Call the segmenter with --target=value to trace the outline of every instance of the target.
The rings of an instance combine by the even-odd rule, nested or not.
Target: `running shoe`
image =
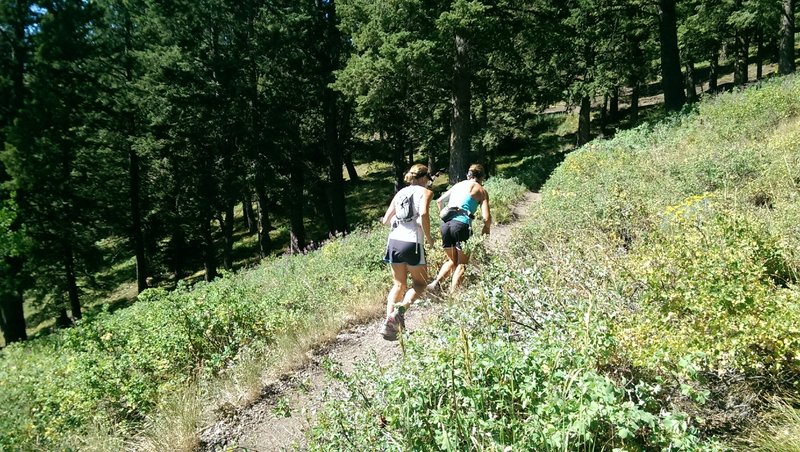
[[[386,341],[393,341],[397,340],[397,335],[398,329],[396,320],[390,315],[386,320],[381,328],[380,333]]]
[[[426,286],[426,294],[432,298],[441,299],[441,286],[439,280],[435,280]]]
[[[380,332],[384,339],[389,341],[393,341],[397,340],[397,334],[405,328],[404,319],[404,314],[400,313],[396,308],[387,318],[382,327]]]

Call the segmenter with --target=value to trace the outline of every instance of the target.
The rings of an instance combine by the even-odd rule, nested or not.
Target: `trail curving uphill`
[[[358,362],[374,358],[380,366],[387,366],[402,357],[399,342],[388,342],[382,339],[378,331],[382,323],[380,319],[367,324],[358,325],[339,333],[334,343],[310,353],[309,364],[263,389],[261,398],[250,406],[204,429],[201,435],[201,451],[210,451],[230,448],[234,450],[266,452],[297,448],[305,449],[305,433],[313,423],[317,412],[328,398],[343,395],[345,390],[339,383],[328,376],[325,367],[326,361],[334,361],[344,373],[352,372]],[[513,230],[520,224],[519,220],[529,215],[532,205],[541,199],[540,193],[526,192],[514,208],[512,222],[494,227],[486,243],[491,252],[500,252],[511,237]],[[406,316],[407,330],[412,333],[436,317],[443,304],[426,300],[419,300]]]

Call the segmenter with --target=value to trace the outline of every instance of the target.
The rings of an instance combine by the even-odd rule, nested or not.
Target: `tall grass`
[[[758,424],[753,428],[741,448],[759,452],[800,452],[800,411],[789,403],[778,400],[772,407],[772,411]]]
[[[317,324],[323,330],[333,322],[340,326],[350,308],[379,298],[380,287],[388,283],[387,273],[379,259],[384,240],[378,232],[369,233],[359,232],[330,243],[318,252],[278,259],[264,266],[227,277],[209,284],[202,284],[168,293],[162,290],[147,290],[133,306],[111,314],[103,313],[80,323],[74,328],[37,340],[7,347],[0,358],[0,404],[5,407],[0,419],[0,448],[50,448],[71,433],[92,425],[111,425],[116,428],[129,429],[145,420],[161,401],[192,383],[213,380],[243,358],[242,351],[253,347],[261,352],[273,349],[278,341],[286,341],[295,331],[310,330]]]

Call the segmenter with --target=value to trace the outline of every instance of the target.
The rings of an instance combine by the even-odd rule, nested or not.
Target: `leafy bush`
[[[721,372],[731,369],[759,374],[769,371],[780,371],[788,366],[800,373],[800,362],[794,354],[800,344],[800,292],[783,288],[794,283],[794,276],[781,255],[780,248],[765,226],[744,212],[733,211],[720,205],[721,201],[710,195],[697,195],[666,209],[661,226],[630,258],[635,280],[641,281],[642,291],[638,311],[623,319],[620,336],[635,364],[656,368],[665,365],[675,368],[683,356],[703,356],[708,369]]]
[[[350,388],[350,399],[332,405],[322,416],[312,436],[312,450],[374,449],[423,450],[504,450],[511,446],[525,450],[580,450],[598,448],[651,449],[702,449],[686,414],[662,411],[661,386],[642,381],[602,374],[600,368],[611,339],[609,327],[600,318],[589,321],[591,336],[585,333],[587,305],[566,291],[542,291],[531,279],[541,281],[541,275],[524,268],[509,270],[497,262],[484,265],[485,281],[471,288],[468,295],[483,300],[476,304],[468,300],[442,316],[437,328],[423,336],[416,334],[406,342],[408,358],[384,374],[374,363],[366,363],[348,379],[340,375]]]
[[[382,232],[356,233],[328,244],[321,251],[277,259],[261,267],[190,288],[184,287],[170,293],[156,289],[143,292],[138,302],[129,308],[82,321],[75,327],[40,339],[7,347],[0,358],[0,404],[6,408],[0,417],[0,449],[51,449],[69,433],[94,424],[113,425],[126,430],[141,421],[163,396],[197,378],[210,378],[233,363],[242,349],[257,343],[270,344],[280,335],[298,328],[311,319],[341,316],[347,305],[361,298],[377,297],[377,281],[388,283],[388,274],[379,258],[385,238]]]
[[[510,446],[533,450],[640,449],[700,450],[725,448],[713,435],[737,433],[762,408],[760,394],[796,394],[799,371],[800,289],[795,285],[800,253],[800,180],[797,176],[800,165],[800,78],[787,76],[742,92],[721,95],[683,114],[618,134],[613,140],[595,141],[568,156],[544,186],[542,200],[505,253],[480,264],[480,281],[461,294],[454,314],[449,314],[434,328],[409,340],[407,361],[382,372],[372,367],[348,379],[352,398],[330,405],[312,436],[313,449],[505,449]]]

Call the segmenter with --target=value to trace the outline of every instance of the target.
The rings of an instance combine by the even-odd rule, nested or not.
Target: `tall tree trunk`
[[[137,289],[139,294],[147,288],[147,278],[149,274],[148,264],[146,258],[142,222],[141,201],[140,188],[141,184],[139,156],[129,141],[127,143],[129,159],[129,206],[131,214],[131,233],[133,237],[136,265]]]
[[[303,207],[305,203],[303,192],[305,183],[304,178],[304,169],[302,161],[302,155],[298,155],[292,154],[292,160],[290,172],[290,204],[292,207],[289,212],[290,220],[290,252],[293,254],[304,252],[306,245],[306,235],[303,220],[304,220]]]
[[[243,210],[243,217],[245,225],[250,234],[257,233],[258,229],[258,225],[255,212],[253,206],[250,192],[247,190],[243,196],[242,204]]]
[[[735,47],[734,76],[734,85],[745,85],[748,81],[748,67],[749,45],[749,30],[736,30],[734,38]],[[735,9],[741,11],[743,0],[735,0]]]
[[[698,94],[696,89],[695,76],[695,69],[694,62],[689,59],[686,63],[686,78],[685,76],[686,84],[686,89],[687,97],[688,101],[692,103],[697,102],[698,98]]]
[[[258,228],[258,240],[260,257],[265,258],[269,254],[272,245],[269,233],[272,229],[269,214],[269,202],[263,182],[257,178],[255,189],[256,193]]]
[[[497,157],[497,146],[492,146],[488,152],[488,157],[487,174],[496,174],[497,162],[496,163]]]
[[[711,56],[709,60],[709,91],[714,92],[717,90],[718,84],[718,76],[719,54],[719,49],[715,49]]]
[[[589,142],[590,138],[590,123],[591,119],[590,115],[591,107],[591,100],[588,95],[584,95],[581,99],[581,104],[579,114],[579,121],[577,137],[577,146],[579,147]]]
[[[736,45],[734,67],[734,84],[738,86],[746,84],[748,81],[748,54],[749,40],[745,32],[737,32],[735,39]]]
[[[783,4],[781,16],[779,52],[779,74],[784,75],[789,74],[795,71],[795,15],[795,0],[783,0]]]
[[[603,124],[608,120],[609,102],[609,98],[608,94],[604,94],[603,99],[603,103],[601,107],[600,116],[600,120]]]
[[[479,139],[485,135],[488,123],[487,104],[484,100],[481,104],[480,111],[478,117],[478,129],[480,133],[479,137],[476,141],[477,157],[477,162],[483,165],[486,171],[486,176],[491,175],[490,167],[489,167],[487,159],[486,147],[483,139]]]
[[[343,102],[340,112],[339,143],[342,150],[344,164],[349,178],[351,182],[357,182],[361,179],[358,174],[353,160],[352,137],[353,136],[352,125],[353,106],[349,103]]]
[[[222,218],[221,224],[223,235],[223,264],[225,269],[229,271],[233,269],[233,250],[234,240],[233,236],[234,226],[234,206],[233,202],[229,202],[225,209],[224,215]]]
[[[685,99],[682,81],[677,35],[675,0],[659,0],[660,11],[659,31],[661,44],[660,48],[662,76],[662,83],[664,94],[664,103],[666,111],[677,111],[684,105]]]
[[[761,80],[763,76],[763,31],[759,30],[756,36],[757,41],[756,60],[756,80]]]
[[[352,154],[351,152],[346,152],[343,157],[344,162],[349,178],[352,182],[356,182],[361,181],[353,161]]]
[[[335,230],[334,221],[331,209],[329,208],[331,204],[330,197],[325,185],[322,181],[313,181],[312,184],[313,189],[311,190],[313,198],[312,205],[315,207],[314,212],[317,216],[322,216],[328,231],[328,236],[330,237],[335,235]]]
[[[405,153],[404,149],[406,144],[405,135],[402,131],[398,131],[393,134],[394,149],[393,152],[393,170],[395,178],[395,193],[405,186],[404,176],[406,170],[405,159]]]
[[[171,268],[175,274],[175,280],[177,281],[183,278],[185,267],[185,254],[187,247],[185,236],[182,228],[180,225],[176,225],[172,233],[167,250]]]
[[[5,343],[8,344],[15,342],[22,341],[27,339],[26,324],[23,307],[23,298],[19,292],[6,292],[0,293],[0,319],[2,323],[1,327],[3,332]]]
[[[471,106],[471,72],[469,64],[469,44],[467,39],[459,33],[454,37],[455,51],[453,81],[453,113],[451,127],[449,174],[449,182],[453,184],[464,179],[469,165],[469,153],[471,137],[471,126],[470,122]]]
[[[126,136],[124,137],[128,155],[129,165],[128,171],[129,197],[129,206],[131,218],[131,229],[130,233],[133,239],[136,268],[137,290],[139,294],[147,288],[147,279],[149,275],[149,267],[146,256],[142,219],[141,192],[141,165],[139,156],[131,142],[131,138],[136,132],[136,116],[130,108],[126,108],[124,123],[122,127]],[[124,9],[123,30],[124,36],[123,63],[125,74],[124,79],[127,91],[135,82],[135,78],[132,55],[133,47],[133,40],[132,36],[133,28],[132,20],[128,11]]]
[[[65,243],[64,252],[64,266],[68,297],[69,299],[71,313],[73,318],[78,319],[82,319],[82,311],[80,302],[75,269],[74,256],[72,245],[69,243]]]
[[[68,316],[66,308],[61,307],[56,318],[55,323],[57,327],[65,328],[70,326],[73,324],[72,320]]]
[[[600,128],[599,134],[601,137],[607,135],[606,125],[608,121],[608,108],[609,98],[608,94],[603,94],[603,102],[599,114],[599,122],[599,130]]]
[[[414,151],[413,147],[409,147],[408,152],[408,163],[409,167],[413,165],[415,163],[414,160]]]
[[[334,234],[341,233],[346,233],[348,229],[346,218],[345,195],[344,191],[343,166],[343,160],[340,147],[338,143],[337,118],[336,99],[332,89],[326,87],[326,102],[325,133],[326,137],[325,142],[326,152],[329,157],[329,189],[327,195],[329,199],[333,221],[332,228],[329,232]]]
[[[25,73],[28,57],[28,48],[26,44],[26,30],[30,25],[26,19],[30,14],[31,3],[24,1],[16,1],[14,5],[14,16],[11,21],[10,27],[13,31],[13,39],[9,40],[11,55],[11,70],[9,75],[12,85],[11,97],[8,103],[9,109],[4,117],[0,118],[0,141],[5,141],[3,130],[8,124],[13,123],[24,103],[26,91],[25,82]],[[7,287],[0,287],[0,324],[6,344],[27,340],[26,321],[24,316],[21,277],[23,262],[21,258],[8,258],[4,259],[9,274],[0,276],[1,284]],[[0,163],[0,184],[6,182],[9,178],[4,165]],[[19,230],[20,222],[18,217],[10,227],[14,231]]]
[[[11,44],[11,49],[13,61],[13,70],[10,76],[12,81],[13,90],[12,93],[10,118],[15,118],[23,105],[26,91],[25,82],[25,70],[27,66],[28,54],[28,47],[26,44],[26,30],[31,25],[26,18],[30,16],[30,8],[32,8],[32,2],[26,1],[14,1],[15,15],[12,26],[14,34],[13,42]]]
[[[616,120],[619,114],[619,86],[614,86],[611,94],[609,108],[609,116],[612,121]]]
[[[62,254],[63,261],[65,282],[72,315],[74,319],[80,319],[82,314],[77,283],[77,278],[75,268],[74,231],[75,226],[72,222],[75,217],[74,212],[76,206],[74,190],[71,184],[74,177],[72,173],[74,157],[75,153],[73,147],[73,143],[62,143],[61,166],[62,189],[65,191],[64,196],[65,201],[64,208],[65,232],[61,240],[63,255]]]
[[[323,95],[324,110],[325,150],[329,160],[329,180],[330,186],[327,193],[330,203],[330,209],[333,219],[333,227],[329,232],[334,235],[338,233],[346,233],[348,229],[346,214],[345,193],[344,189],[342,148],[339,141],[339,112],[336,92],[327,84],[334,81],[333,73],[338,68],[340,43],[342,38],[337,27],[335,0],[328,0],[325,2],[321,2],[326,29],[327,47],[328,51],[324,59],[324,67],[326,84]]]
[[[206,221],[203,221],[202,231],[203,247],[203,257],[205,274],[204,279],[205,281],[209,282],[217,277],[217,260],[216,249],[211,228],[211,220],[207,219]]]
[[[628,113],[630,122],[632,125],[637,123],[638,117],[640,90],[640,84],[643,77],[643,72],[645,65],[645,58],[640,39],[631,41],[630,45],[632,60],[635,69],[631,74],[629,81],[631,89],[630,105]]]

